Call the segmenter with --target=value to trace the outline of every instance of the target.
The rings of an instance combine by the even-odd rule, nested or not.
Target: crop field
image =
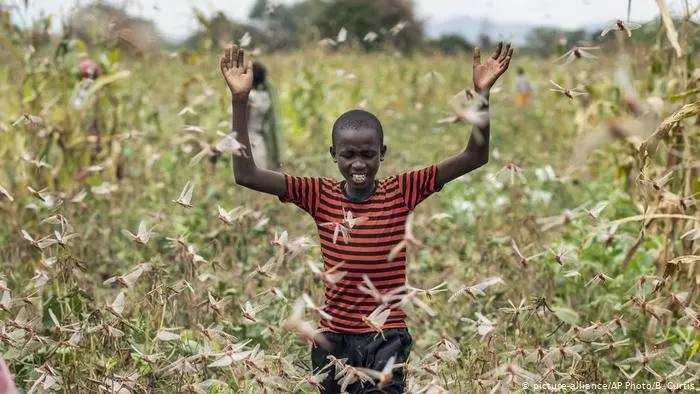
[[[75,40],[60,53],[55,45],[33,51],[28,45],[5,45],[7,65],[0,70],[0,352],[21,392],[91,393],[239,393],[314,392],[309,343],[293,329],[299,318],[316,326],[320,316],[311,308],[294,308],[305,293],[317,306],[324,303],[324,284],[313,275],[310,265],[322,267],[314,221],[297,207],[235,185],[230,152],[216,157],[208,149],[231,131],[231,96],[219,71],[218,52],[154,53],[132,58],[116,50],[94,50]],[[624,382],[619,391],[632,391],[646,383],[674,391],[700,389],[700,308],[697,301],[700,288],[700,71],[696,53],[677,56],[661,29],[658,47],[633,47],[634,35],[618,34],[618,46],[566,65],[562,59],[519,56],[517,47],[511,66],[490,94],[491,150],[489,164],[445,186],[415,210],[412,231],[423,247],[408,249],[407,282],[418,290],[425,307],[414,305],[407,323],[414,341],[407,368],[410,393],[539,392],[548,384]],[[328,153],[331,124],[345,110],[363,106],[383,121],[388,151],[378,178],[437,162],[465,149],[471,130],[467,125],[439,121],[455,114],[448,100],[472,83],[471,54],[453,57],[329,51],[313,46],[300,52],[261,56],[279,93],[283,172],[295,175],[340,176]],[[79,83],[74,71],[83,51],[99,61],[105,73],[91,85],[81,107],[73,106]],[[520,109],[513,104],[515,68],[523,66],[535,89],[533,100]],[[585,89],[588,94],[571,99],[552,90],[551,80],[564,87]],[[194,185],[190,209],[175,203],[187,182]],[[99,123],[99,139],[86,131],[92,118]]]

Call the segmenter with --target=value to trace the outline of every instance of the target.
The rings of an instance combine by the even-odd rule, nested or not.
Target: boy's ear
[[[387,147],[386,145],[382,145],[382,147],[380,149],[380,161],[383,161],[386,153]]]
[[[329,151],[330,154],[334,162],[337,162],[335,151],[333,146],[330,146]]]

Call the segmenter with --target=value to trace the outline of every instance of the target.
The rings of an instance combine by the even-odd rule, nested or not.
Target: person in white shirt
[[[277,122],[274,92],[271,84],[267,79],[265,66],[258,62],[253,62],[253,88],[250,92],[249,97],[248,127],[252,153],[255,162],[258,167],[272,169],[279,169],[281,165],[280,150],[280,135],[277,126]]]

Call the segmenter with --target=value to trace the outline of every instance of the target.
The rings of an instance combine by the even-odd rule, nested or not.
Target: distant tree
[[[429,42],[430,46],[437,49],[444,54],[452,55],[460,53],[469,52],[473,51],[474,45],[468,41],[463,36],[456,34],[448,34],[440,36],[440,37]]]
[[[195,15],[200,25],[199,31],[186,39],[183,44],[186,47],[191,49],[198,48],[203,48],[218,51],[222,49],[231,42],[240,43],[241,38],[247,33],[251,36],[251,47],[263,47],[268,48],[268,43],[269,37],[266,32],[253,26],[236,22],[228,19],[224,13],[220,11],[214,14],[211,18],[207,18],[203,13],[196,9],[194,9]]]
[[[564,31],[563,34],[566,46],[570,46],[579,45],[583,42],[589,41],[587,32],[583,29],[576,29],[578,30]]]
[[[264,19],[268,5],[268,0],[256,0],[251,9],[249,13],[249,19]]]
[[[93,43],[105,43],[112,42],[127,52],[136,53],[142,53],[157,47],[162,41],[152,21],[128,15],[125,10],[100,2],[76,9],[71,15],[68,23],[73,33],[84,42]]]
[[[348,40],[362,43],[363,47],[368,50],[381,47],[391,47],[404,52],[409,52],[419,48],[423,43],[423,22],[418,19],[415,12],[415,5],[413,0],[335,0],[327,2],[315,16],[313,23],[322,37],[335,38],[341,27],[345,27],[348,33]],[[372,31],[378,35],[374,41],[364,41],[365,36]]]
[[[257,0],[253,5],[250,11],[249,16],[252,20],[261,25],[268,35],[267,42],[268,49],[289,49],[298,47],[301,43],[307,41],[313,34],[314,29],[312,22],[314,19],[314,13],[323,7],[321,0],[302,0],[289,5],[285,4],[275,4],[273,8],[268,8],[268,0]]]
[[[4,38],[0,40],[0,64],[5,68],[9,69],[9,74],[10,78],[16,78],[24,72],[23,68],[16,61],[21,55],[24,49],[24,38],[21,29],[12,22],[10,11],[0,6],[0,35]]]
[[[562,43],[562,39],[566,39],[565,33],[560,29],[549,27],[535,27],[526,34],[526,45],[528,49],[542,56],[549,56],[557,52]]]
[[[11,14],[9,9],[7,9],[0,4],[0,33],[4,37],[13,39],[13,44],[17,44],[21,38],[21,29],[17,25],[12,22]],[[0,47],[2,47],[5,43],[0,39]]]
[[[488,33],[483,32],[479,34],[478,39],[478,44],[481,49],[484,50],[488,51],[488,50],[492,45],[492,41],[493,41],[491,37]]]
[[[492,23],[490,22],[488,18],[484,18],[481,22],[481,24],[477,40],[479,47],[483,50],[488,50],[492,46],[493,40],[490,31],[492,27]]]

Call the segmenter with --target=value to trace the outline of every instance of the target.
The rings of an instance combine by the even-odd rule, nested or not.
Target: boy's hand
[[[15,384],[7,366],[1,357],[0,360],[0,394],[18,394]]]
[[[478,47],[474,48],[473,79],[474,87],[478,92],[490,90],[496,81],[508,68],[513,52],[509,42],[506,43],[506,49],[501,57],[502,41],[499,41],[496,51],[482,64],[481,61],[480,49]]]
[[[234,97],[247,97],[252,87],[253,78],[252,65],[252,61],[249,59],[247,65],[244,64],[244,50],[234,45],[226,50],[220,61],[220,66],[222,74],[231,92]]]

